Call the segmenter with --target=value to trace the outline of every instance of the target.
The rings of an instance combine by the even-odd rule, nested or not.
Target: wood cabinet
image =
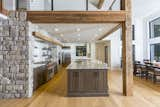
[[[33,90],[35,90],[40,87],[40,86],[44,84],[53,78],[55,73],[57,72],[57,63],[53,63],[53,64],[48,65],[50,66],[43,65],[38,67],[34,69],[33,76]]]
[[[107,70],[99,69],[101,70],[91,69],[84,69],[78,70],[74,69],[76,70],[71,69],[73,70],[68,70],[68,96],[107,96],[108,94],[108,87],[107,74]]]
[[[46,72],[47,70],[45,66],[41,66],[39,67],[38,67],[34,69],[33,78],[33,90],[36,90],[37,88],[45,83],[47,79],[46,76]]]

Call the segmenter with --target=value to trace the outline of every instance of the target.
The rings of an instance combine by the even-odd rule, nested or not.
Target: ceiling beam
[[[0,13],[2,13],[4,15],[8,16],[9,12],[9,11],[4,8],[3,5],[3,0],[0,0]]]
[[[121,26],[121,24],[119,24],[105,34],[99,38],[97,39],[100,40],[104,39],[104,38],[118,30]]]
[[[9,15],[9,11],[3,8],[2,9],[1,13],[4,15],[8,16]]]
[[[126,17],[126,12],[124,11],[93,11],[62,11],[27,11],[27,19],[33,23],[120,23],[125,21]]]
[[[50,43],[55,44],[53,45],[58,45],[62,47],[64,45],[62,43],[50,37],[46,37],[48,36],[42,34],[39,32],[33,32],[32,35],[37,38],[41,39]]]
[[[105,0],[99,0],[98,7],[98,9],[101,9],[103,5]]]

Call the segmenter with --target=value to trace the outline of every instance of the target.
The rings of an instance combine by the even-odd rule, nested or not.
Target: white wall
[[[109,41],[110,41],[110,65],[112,69],[119,69],[121,66],[121,55],[122,51],[121,46],[121,36],[120,38],[121,33],[121,29],[118,30],[107,37],[103,39]]]
[[[144,39],[145,39],[143,35],[144,35],[143,28],[143,19],[139,18],[135,19],[133,19],[133,23],[135,26],[135,41],[134,39],[133,43],[135,46],[135,60],[139,61],[143,61],[143,60],[145,57],[143,53],[145,49],[143,46],[144,46]]]
[[[150,39],[149,36],[150,36],[149,27],[149,22],[155,19],[160,17],[160,16],[159,12],[160,14],[160,10],[158,11],[157,11],[151,14],[143,19],[143,24],[144,22],[143,27],[144,29],[141,31],[144,32],[144,36],[143,34],[144,38],[144,41],[145,39],[143,47],[145,48],[143,55],[146,57],[144,58],[150,59],[150,45],[153,44],[160,43],[160,37]]]
[[[70,46],[71,48],[69,52],[71,53],[71,60],[80,59],[87,59],[90,57],[86,56],[81,56],[83,57],[79,56],[76,56],[76,46],[83,46],[87,45],[87,55],[90,54],[91,54],[91,58],[90,56],[91,59],[95,59],[95,43],[64,43],[64,46]],[[89,45],[90,45],[91,46],[89,46]],[[89,48],[90,47],[90,50]]]

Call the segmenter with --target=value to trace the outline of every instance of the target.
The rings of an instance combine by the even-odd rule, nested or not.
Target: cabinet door
[[[102,90],[106,91],[105,90],[107,91],[108,87],[107,76],[107,72],[105,71],[99,71],[98,81],[97,88],[98,91],[104,91]]]
[[[83,92],[83,91],[86,92],[92,92],[96,90],[97,88],[97,86],[98,74],[99,76],[98,72],[94,71],[91,71],[87,70],[89,71],[85,70],[87,71],[82,71],[80,74],[80,91]]]
[[[79,72],[77,72],[67,71],[69,72],[68,75],[68,84],[69,88],[68,86],[69,90],[67,91],[75,92],[79,91]]]

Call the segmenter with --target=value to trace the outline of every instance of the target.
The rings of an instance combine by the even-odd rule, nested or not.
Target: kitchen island
[[[108,82],[107,73],[108,69],[107,64],[99,62],[100,61],[84,60],[78,60],[76,61],[72,61],[72,63],[67,67],[68,85],[67,83],[68,88],[67,95],[70,97],[82,97],[89,96],[87,97],[94,96],[108,96]]]

